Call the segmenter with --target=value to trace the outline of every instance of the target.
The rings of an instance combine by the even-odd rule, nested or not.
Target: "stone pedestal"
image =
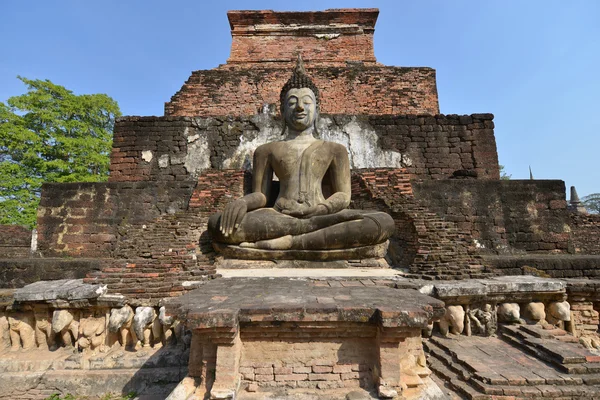
[[[198,385],[195,393],[198,398],[207,395],[212,399],[234,398],[237,393],[269,391],[284,389],[294,391],[351,391],[360,388],[378,393],[383,399],[410,389],[416,393],[430,372],[425,366],[423,349],[421,343],[421,331],[434,319],[440,318],[444,314],[443,303],[411,289],[397,289],[386,286],[379,286],[369,280],[331,281],[283,278],[233,278],[212,281],[183,297],[171,300],[166,306],[167,312],[187,321],[187,327],[193,331],[190,358],[189,373]]]

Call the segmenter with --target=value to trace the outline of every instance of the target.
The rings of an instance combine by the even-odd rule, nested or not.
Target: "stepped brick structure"
[[[376,62],[373,44],[373,34],[378,13],[378,9],[337,9],[314,13],[259,11],[229,11],[228,16],[231,25],[232,41],[231,54],[226,64],[209,71],[195,71],[184,85],[165,106],[165,116],[231,116],[252,115],[266,109],[278,107],[280,89],[286,81],[297,54],[301,53],[309,73],[323,94],[321,101],[321,112],[329,114],[371,115],[402,114],[439,115],[439,109],[435,73],[432,68],[406,68],[384,66]]]
[[[228,11],[232,40],[228,62],[210,70],[195,71],[165,106],[164,117],[125,116],[116,121],[108,183],[43,184],[36,235],[21,227],[0,227],[0,398],[47,398],[53,389],[70,393],[84,377],[95,377],[82,395],[99,395],[109,381],[114,389],[179,399],[253,397],[276,388],[290,396],[307,389],[328,398],[345,398],[349,391],[370,391],[384,398],[413,398],[427,392],[441,394],[435,383],[469,398],[600,398],[599,334],[600,216],[567,207],[563,180],[500,180],[493,114],[441,115],[433,68],[384,66],[376,61],[373,44],[378,9],[340,9],[312,12]],[[231,262],[214,252],[208,229],[209,217],[251,190],[253,151],[260,145],[281,139],[282,121],[279,95],[299,52],[320,93],[320,117],[317,123],[320,138],[347,147],[351,171],[351,208],[383,211],[392,217],[396,227],[384,259],[348,260],[336,275],[303,274],[300,280],[280,274],[287,268],[308,265],[280,260]],[[35,351],[36,362],[21,356],[21,350]],[[337,267],[341,264],[315,262],[308,267]]]

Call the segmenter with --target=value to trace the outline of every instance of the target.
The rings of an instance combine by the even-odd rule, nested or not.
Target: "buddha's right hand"
[[[247,211],[247,206],[246,202],[242,199],[238,199],[226,205],[222,214],[220,224],[220,230],[222,234],[226,237],[230,236],[234,230],[238,228],[243,218]]]

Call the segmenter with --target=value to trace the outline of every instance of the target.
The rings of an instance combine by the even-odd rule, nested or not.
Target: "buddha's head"
[[[280,108],[284,123],[284,132],[287,127],[296,131],[303,131],[313,126],[316,132],[316,123],[318,115],[319,98],[319,94],[318,90],[312,81],[306,74],[300,55],[299,54],[297,64],[290,78],[283,87],[280,96]]]

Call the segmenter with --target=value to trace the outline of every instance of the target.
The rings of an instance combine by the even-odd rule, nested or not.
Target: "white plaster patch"
[[[165,155],[161,155],[158,159],[158,164],[160,168],[164,168],[168,167],[169,163],[169,155],[167,154],[163,154]]]
[[[195,141],[200,138],[200,136],[199,134],[195,134],[195,135],[188,136],[187,138],[187,142],[190,143],[194,142]]]
[[[210,156],[210,152],[207,138],[203,136],[202,140],[194,140],[187,148],[187,153],[184,160],[184,166],[188,173],[193,176],[196,177],[204,170],[211,168]],[[200,135],[193,135],[200,137]]]
[[[240,138],[240,142],[233,155],[224,161],[222,167],[226,169],[231,168],[236,169],[251,170],[253,154],[256,148],[261,145],[270,142],[282,140],[281,131],[281,126],[274,125],[271,117],[267,114],[260,114],[254,117],[253,122],[260,127],[260,131],[245,131]]]
[[[144,151],[142,151],[142,158],[144,161],[149,163],[153,158],[153,154],[152,151],[148,150]]]
[[[315,34],[314,36],[319,39],[323,39],[328,40],[334,39],[340,36],[340,34],[338,33],[333,33],[329,34]]]
[[[479,249],[484,248],[485,248],[485,245],[481,243],[476,239],[472,240],[474,241],[475,247]]]
[[[178,155],[171,155],[170,161],[172,165],[176,165],[183,164],[185,161],[185,155],[180,154]]]
[[[354,116],[350,122],[342,127],[341,130],[330,120],[326,118],[320,126],[323,140],[331,141],[342,144],[347,147],[349,154],[351,169],[366,168],[400,168],[411,165],[411,160],[407,157],[396,151],[382,149],[379,144],[379,139],[375,131],[359,124]]]

